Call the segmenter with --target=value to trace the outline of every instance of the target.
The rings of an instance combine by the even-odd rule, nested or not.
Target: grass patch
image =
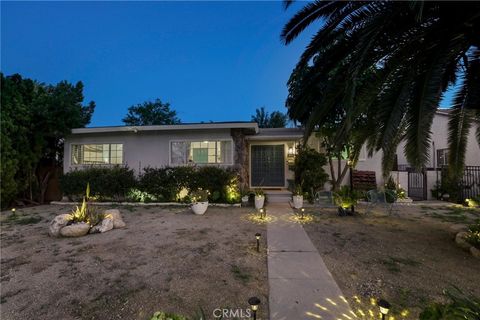
[[[240,281],[244,284],[246,284],[250,281],[251,277],[252,276],[248,273],[242,270],[239,266],[235,265],[232,265],[231,270],[231,271],[236,279]]]
[[[393,257],[390,256],[386,259],[381,259],[379,262],[387,268],[387,270],[393,273],[397,273],[401,272],[401,267],[404,266],[408,266],[415,267],[420,265],[421,263],[415,260],[409,258]]]
[[[12,224],[23,225],[35,224],[41,221],[43,219],[39,216],[22,216],[15,214],[10,214],[6,220],[6,221]]]

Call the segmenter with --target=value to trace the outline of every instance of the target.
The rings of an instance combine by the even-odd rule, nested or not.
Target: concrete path
[[[269,297],[270,320],[291,320],[314,319],[334,320],[341,319],[346,320],[355,318],[347,302],[324,262],[300,223],[295,222],[292,210],[288,204],[268,204],[268,215],[273,216],[273,221],[267,225],[268,259]]]

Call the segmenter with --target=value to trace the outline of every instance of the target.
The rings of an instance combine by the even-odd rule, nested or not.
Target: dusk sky
[[[157,98],[170,103],[184,122],[249,120],[256,108],[263,106],[269,111],[278,110],[286,112],[284,104],[287,93],[286,83],[297,60],[318,24],[312,26],[290,46],[281,44],[279,35],[284,24],[305,2],[296,3],[285,12],[281,2],[49,2],[1,2],[1,70],[6,76],[15,73],[47,83],[56,83],[63,80],[84,82],[85,103],[93,99],[97,106],[90,126],[121,125],[129,106]],[[443,105],[451,103],[448,98]]]

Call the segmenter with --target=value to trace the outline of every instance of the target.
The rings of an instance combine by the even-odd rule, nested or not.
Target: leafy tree
[[[261,107],[259,110],[257,107],[255,115],[252,114],[251,121],[258,123],[259,127],[264,128],[283,128],[287,126],[288,120],[288,116],[279,111],[275,111],[270,114],[266,111],[264,107]]]
[[[1,118],[1,131],[2,135],[1,152],[2,171],[1,200],[2,207],[8,206],[15,197],[42,202],[49,181],[54,171],[63,162],[63,139],[74,127],[83,127],[90,122],[91,116],[96,105],[91,101],[87,106],[82,106],[83,96],[83,84],[79,81],[75,86],[63,81],[54,86],[42,84],[30,79],[25,79],[17,74],[5,77],[1,73],[1,103],[2,107]]]
[[[461,87],[456,96],[449,128],[449,143],[452,171],[456,174],[463,171],[466,133],[473,122],[480,121],[480,2],[442,2],[420,1],[411,2],[389,1],[316,1],[307,4],[286,24],[281,35],[286,44],[291,43],[308,25],[320,20],[325,21],[304,51],[292,76],[289,89],[291,95],[296,96],[295,103],[290,104],[289,116],[306,124],[306,136],[329,120],[328,115],[340,105],[345,109],[338,138],[352,130],[354,119],[361,114],[369,114],[374,121],[375,132],[367,140],[370,152],[382,150],[384,154],[383,164],[384,174],[390,170],[396,148],[401,140],[406,139],[405,153],[409,162],[420,169],[428,161],[432,121],[444,92],[453,86]],[[287,8],[292,1],[285,1]],[[480,142],[480,131],[476,135]],[[345,139],[339,139],[340,145]]]
[[[170,109],[170,103],[162,103],[160,99],[156,99],[155,101],[147,101],[141,104],[134,105],[128,108],[128,113],[122,121],[127,125],[137,126],[148,125],[169,125],[178,124],[181,122],[177,115],[176,111]]]
[[[328,174],[325,173],[323,167],[327,162],[325,156],[311,148],[306,147],[300,149],[295,159],[294,167],[295,177],[295,184],[302,187],[302,192],[306,192],[309,194],[313,191],[323,188],[323,186],[328,179]]]

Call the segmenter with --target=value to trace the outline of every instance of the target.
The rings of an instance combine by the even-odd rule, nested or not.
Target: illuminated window
[[[171,164],[185,164],[189,163],[204,164],[232,164],[232,142],[227,140],[225,141],[179,141],[171,142]]]
[[[71,163],[74,165],[82,165],[115,164],[123,164],[123,144],[73,144],[71,151]]]

